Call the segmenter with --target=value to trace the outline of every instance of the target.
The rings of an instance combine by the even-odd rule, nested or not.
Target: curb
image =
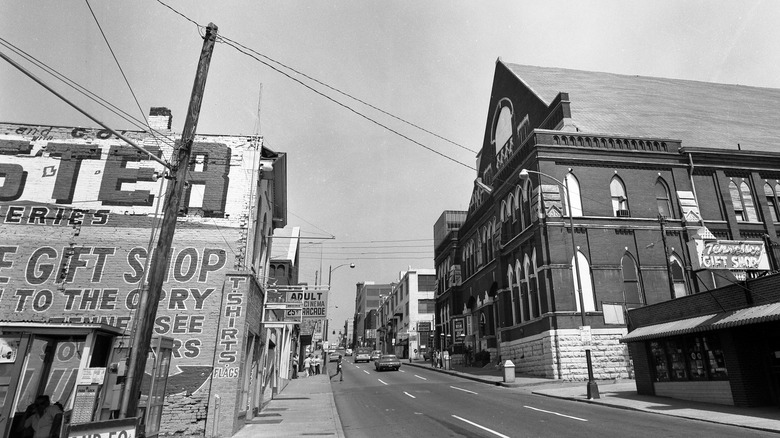
[[[556,399],[565,400],[596,405],[630,411],[641,412],[652,414],[697,421],[714,424],[731,426],[741,428],[778,434],[780,433],[777,429],[773,429],[743,424],[738,424],[710,419],[697,417],[686,415],[675,415],[667,412],[653,411],[635,407],[602,402],[596,400],[579,398],[568,396],[564,396],[533,391],[532,394]]]

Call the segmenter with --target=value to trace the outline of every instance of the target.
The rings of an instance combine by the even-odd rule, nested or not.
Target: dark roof
[[[697,147],[727,149],[736,149],[738,142],[744,150],[780,151],[780,90],[776,89],[661,78],[510,64],[503,64],[549,105],[559,92],[568,93],[571,106],[572,122],[581,132],[682,140],[682,147]]]

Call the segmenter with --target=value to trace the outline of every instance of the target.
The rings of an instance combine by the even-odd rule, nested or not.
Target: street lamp
[[[556,182],[559,187],[564,191],[566,198],[566,208],[568,208],[569,224],[574,262],[574,266],[577,283],[577,292],[580,305],[582,326],[581,330],[585,330],[587,326],[585,312],[585,308],[580,269],[578,259],[578,253],[575,240],[573,218],[573,208],[570,199],[569,191],[566,185],[559,180],[548,174],[541,172],[524,169],[521,169],[519,176],[522,181],[527,181],[529,178],[529,173],[534,173],[548,178]],[[587,392],[589,399],[596,399],[600,398],[598,386],[593,377],[593,373],[590,348],[586,346],[585,350],[588,375]],[[583,337],[583,343],[585,342]]]
[[[346,264],[339,265],[334,268],[333,267],[329,267],[329,279],[328,283],[329,289],[331,284],[332,272],[334,271],[340,267],[349,265],[348,266],[353,269],[355,268],[355,264],[353,263],[344,263]]]

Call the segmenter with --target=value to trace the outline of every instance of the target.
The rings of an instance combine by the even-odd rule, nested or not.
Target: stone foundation
[[[588,380],[586,354],[583,347],[579,330],[553,330],[539,335],[501,344],[501,361],[512,360],[516,370],[524,374],[554,379],[581,381]],[[626,329],[598,329],[592,331],[591,355],[594,378],[598,380],[604,380],[624,378],[633,378],[633,369],[626,344],[619,343],[620,338],[626,334]]]

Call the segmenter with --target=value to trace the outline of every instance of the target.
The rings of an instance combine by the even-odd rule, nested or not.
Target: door
[[[5,437],[10,436],[10,429],[12,425],[12,420],[14,416],[14,400],[16,399],[19,383],[28,349],[30,339],[30,335],[24,334],[25,335],[4,336],[0,337],[0,436]]]

